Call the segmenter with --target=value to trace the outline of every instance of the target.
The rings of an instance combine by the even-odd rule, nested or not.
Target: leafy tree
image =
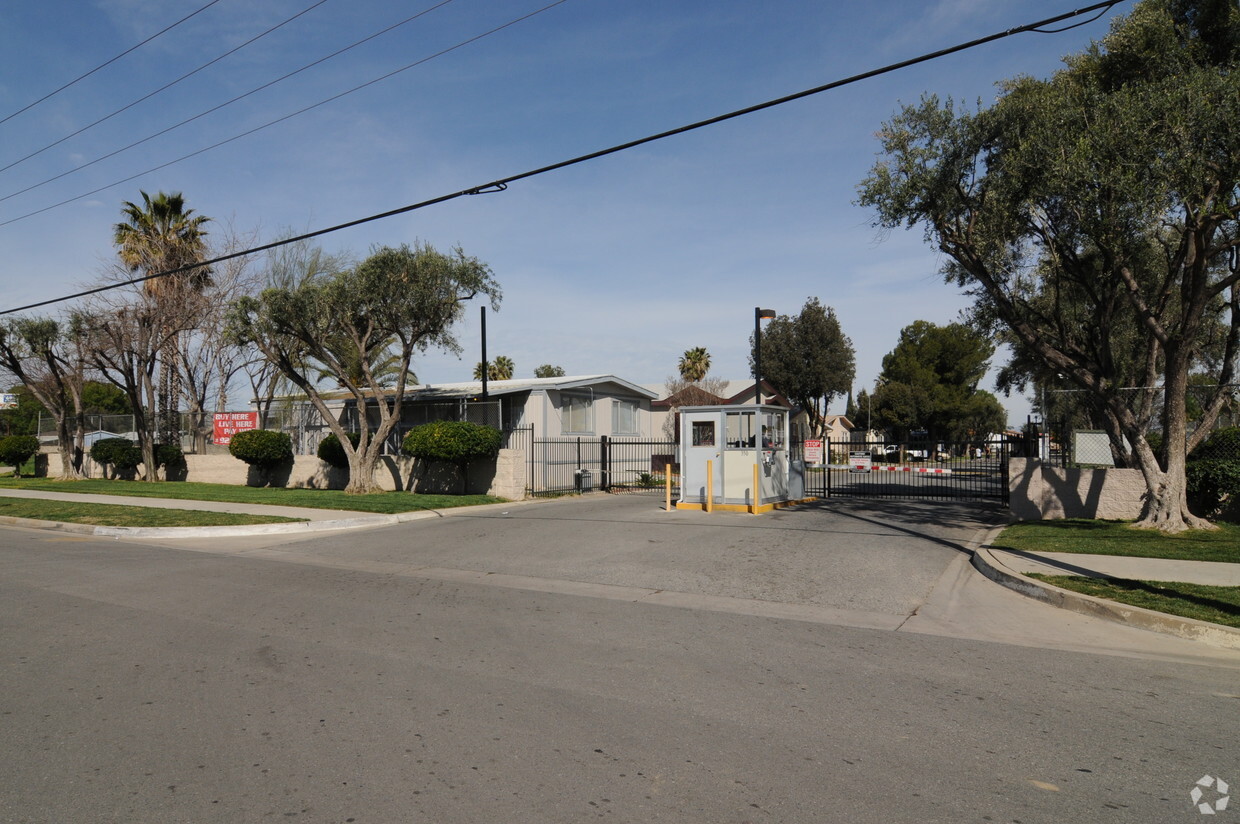
[[[1225,505],[1240,498],[1240,427],[1230,427],[1214,431],[1188,457],[1186,469],[1188,491],[1191,500],[1207,515],[1213,515]]]
[[[40,413],[48,411],[25,386],[17,385],[5,390],[5,394],[14,394],[17,398],[17,408],[13,409],[0,410],[0,424],[5,434],[32,435],[38,435],[38,430]]]
[[[349,459],[350,478],[346,491],[353,493],[377,491],[373,471],[384,442],[400,418],[413,355],[433,345],[456,353],[460,350],[451,329],[463,314],[462,302],[480,294],[489,297],[493,308],[499,305],[500,291],[488,266],[458,249],[446,255],[425,244],[378,249],[358,266],[325,279],[284,288],[269,288],[257,297],[244,297],[236,302],[230,316],[230,333],[237,342],[255,344],[307,398],[340,441]],[[315,375],[306,366],[308,360],[325,366],[350,395],[364,424],[356,447],[345,439],[345,428],[317,388]],[[364,356],[380,341],[391,339],[401,367],[390,387],[383,387]],[[325,343],[332,334],[342,334],[363,365],[363,381],[353,381],[338,353]]]
[[[824,432],[824,418],[834,397],[848,392],[855,374],[855,353],[851,340],[844,334],[833,309],[821,305],[816,297],[810,297],[797,316],[781,315],[769,321],[761,336],[761,357],[762,377],[768,381],[782,394],[806,411],[813,436],[821,436]],[[751,371],[755,368],[751,354]]]
[[[549,364],[543,364],[536,368],[534,374],[536,378],[549,378],[562,377],[566,376],[566,372],[562,367]]]
[[[141,272],[147,275],[170,271],[205,260],[206,249],[204,224],[211,220],[186,208],[182,193],[158,193],[154,198],[141,190],[142,205],[127,201],[122,204],[123,221],[114,225],[113,238],[120,260],[132,272]],[[161,438],[167,442],[178,440],[180,432],[178,409],[180,398],[179,328],[167,336],[160,357],[160,374],[157,393]],[[161,307],[175,306],[177,315],[184,310],[186,302],[197,297],[211,281],[209,268],[198,267],[176,275],[154,278],[143,282],[144,291]]]
[[[126,415],[131,413],[131,407],[129,401],[124,392],[114,385],[96,380],[87,380],[83,383],[82,392],[82,403],[84,412],[88,414],[111,415]]]
[[[80,316],[74,316],[67,324],[48,317],[17,317],[0,324],[0,365],[14,375],[31,395],[52,415],[56,423],[62,475],[66,478],[81,478],[84,453],[85,423],[82,394],[87,358]]]
[[[685,351],[678,363],[678,370],[682,378],[686,381],[692,383],[701,381],[709,371],[711,364],[711,359],[708,351],[702,347],[696,347]]]
[[[902,110],[880,132],[884,156],[861,185],[861,203],[875,207],[881,226],[919,225],[947,259],[946,276],[975,296],[981,316],[993,318],[1054,374],[1091,396],[1129,447],[1148,491],[1138,525],[1172,532],[1211,525],[1190,512],[1186,497],[1185,456],[1201,441],[1226,401],[1221,392],[1203,401],[1201,425],[1188,432],[1185,400],[1189,376],[1208,336],[1225,329],[1214,384],[1232,383],[1240,335],[1240,265],[1236,265],[1240,234],[1240,131],[1230,126],[1240,119],[1240,11],[1231,0],[1142,0],[1109,34],[1046,81],[1023,76],[1005,83],[995,105],[970,113],[932,96]],[[1158,413],[1165,437],[1161,462],[1146,438],[1146,423]],[[1125,384],[1125,362],[1139,366],[1139,381]],[[1138,393],[1121,391],[1127,386],[1150,387]]]
[[[898,345],[884,359],[878,387],[870,400],[874,424],[888,430],[896,439],[906,440],[912,430],[924,430],[932,441],[957,441],[980,440],[990,433],[1003,430],[1007,415],[994,396],[977,388],[987,370],[994,347],[987,338],[959,323],[940,326],[924,321],[917,321],[901,330]]]
[[[37,437],[33,435],[8,435],[0,437],[0,462],[13,467],[15,475],[20,476],[20,468],[40,451],[40,445]]]

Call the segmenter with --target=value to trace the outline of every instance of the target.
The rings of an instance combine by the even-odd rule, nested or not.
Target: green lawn
[[[1032,574],[1028,576],[1053,585],[1081,593],[1173,615],[1234,627],[1240,627],[1240,587],[1220,587],[1177,582],[1160,582],[1119,579],[1100,579],[1078,576],[1055,576]]]
[[[0,478],[0,488],[15,488],[70,493],[88,493],[171,499],[234,502],[341,510],[359,512],[386,514],[504,502],[501,498],[484,495],[433,495],[402,492],[385,492],[366,495],[351,495],[339,490],[265,488],[186,482],[167,482],[151,483],[135,481],[96,480],[64,481],[41,478],[9,478]]]
[[[8,498],[0,498],[0,516],[29,519],[104,526],[141,527],[215,526],[297,522],[305,520],[272,516],[99,504],[83,502]]]
[[[1068,519],[1062,520],[1018,523],[1008,527],[992,544],[995,548],[1037,552],[1059,552],[1240,563],[1240,525],[1222,523],[1215,531],[1195,530],[1168,536],[1153,530],[1135,529],[1125,522]]]

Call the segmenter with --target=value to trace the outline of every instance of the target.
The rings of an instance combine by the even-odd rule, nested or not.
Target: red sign
[[[240,432],[258,428],[258,412],[233,412],[231,413],[215,413],[213,417],[214,430],[213,437],[213,442],[218,445],[229,445],[232,436]]]
[[[823,441],[818,439],[808,439],[804,441],[804,456],[806,464],[819,464],[823,463]]]

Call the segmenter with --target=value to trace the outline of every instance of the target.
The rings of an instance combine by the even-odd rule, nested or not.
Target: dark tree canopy
[[[833,399],[848,392],[855,374],[855,353],[851,340],[844,334],[833,309],[820,304],[816,297],[810,297],[797,316],[781,315],[769,321],[761,333],[761,375],[783,395],[806,411],[809,417],[812,435],[823,434],[823,421]]]
[[[990,322],[1068,386],[1086,392],[1145,478],[1148,494],[1140,524],[1170,531],[1209,524],[1189,513],[1185,495],[1185,456],[1209,429],[1226,400],[1220,395],[1205,400],[1200,428],[1188,432],[1184,402],[1190,373],[1201,368],[1212,345],[1214,384],[1232,383],[1240,334],[1240,297],[1235,253],[1240,240],[1240,80],[1240,9],[1233,0],[1141,0],[1102,42],[1066,60],[1067,67],[1046,80],[1022,77],[1005,82],[994,106],[969,112],[931,95],[899,112],[880,132],[883,156],[860,187],[860,203],[874,207],[883,227],[922,225],[928,240],[947,256],[946,275],[976,298],[976,319]],[[1145,437],[1154,417],[1165,436],[1161,462]]]
[[[956,323],[940,326],[924,321],[917,321],[902,330],[898,344],[884,359],[878,387],[870,399],[874,425],[887,430],[898,440],[907,440],[911,431],[924,430],[933,441],[980,441],[990,434],[1003,431],[1006,421],[1005,412],[994,396],[978,387],[987,370],[994,348],[988,339],[963,324]]]

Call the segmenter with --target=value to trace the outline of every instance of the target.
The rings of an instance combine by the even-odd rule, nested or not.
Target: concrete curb
[[[1240,649],[1240,629],[1229,627],[1140,608],[1067,590],[1027,577],[1008,566],[986,546],[976,548],[972,558],[972,565],[982,574],[991,580],[1030,598],[1067,610],[1148,630],[1231,649]]]

